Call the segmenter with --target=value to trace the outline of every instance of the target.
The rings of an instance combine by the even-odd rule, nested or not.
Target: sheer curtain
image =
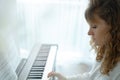
[[[20,50],[21,48],[21,56],[27,56],[34,45],[34,44],[39,43],[43,43],[58,44],[59,46],[59,48],[57,58],[57,64],[59,68],[65,64],[67,62],[77,63],[81,61],[89,63],[90,55],[90,51],[89,53],[90,48],[89,43],[89,38],[87,34],[88,29],[88,25],[85,20],[84,16],[84,12],[88,4],[88,0],[17,0],[17,19],[18,17],[17,26],[18,26],[17,31],[18,31],[17,34],[19,35],[17,39],[18,39]]]
[[[16,29],[17,28],[16,23],[17,22],[16,15],[16,0],[0,0],[0,80],[17,80],[17,76],[15,71],[20,61],[19,53],[19,49],[16,38],[17,34],[15,33],[17,32]]]

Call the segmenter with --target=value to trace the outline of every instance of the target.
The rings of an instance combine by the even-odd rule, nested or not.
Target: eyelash
[[[95,25],[93,26],[91,27],[93,28],[97,28],[97,26]]]

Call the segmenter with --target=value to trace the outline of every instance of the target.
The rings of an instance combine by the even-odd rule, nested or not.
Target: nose
[[[89,35],[93,35],[93,33],[92,29],[89,29],[88,34]]]

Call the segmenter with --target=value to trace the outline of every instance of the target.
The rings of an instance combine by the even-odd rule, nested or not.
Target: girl
[[[90,0],[89,7],[87,9],[85,13],[85,17],[90,27],[88,33],[91,37],[91,45],[94,50],[95,48],[96,54],[96,63],[93,68],[92,68],[90,72],[87,72],[83,74],[79,74],[68,77],[66,77],[59,73],[55,72],[50,72],[48,75],[48,77],[56,76],[59,80],[120,80],[120,0]]]

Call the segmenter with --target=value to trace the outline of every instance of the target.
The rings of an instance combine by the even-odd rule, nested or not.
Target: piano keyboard
[[[42,79],[42,76],[44,71],[44,67],[45,67],[48,56],[49,51],[50,49],[50,45],[42,45],[38,54],[37,55],[35,60],[33,64],[31,69],[27,78],[28,80],[31,79]]]
[[[48,80],[47,76],[48,72],[53,71],[55,67],[55,61],[57,49],[57,45],[43,44],[43,45],[35,47],[34,50],[31,51],[33,51],[27,60],[24,66],[23,67],[23,68],[20,74],[19,75],[19,79],[17,80]]]

